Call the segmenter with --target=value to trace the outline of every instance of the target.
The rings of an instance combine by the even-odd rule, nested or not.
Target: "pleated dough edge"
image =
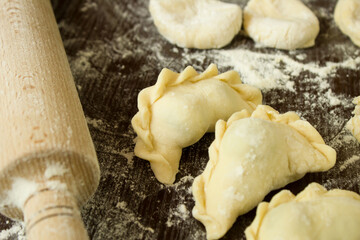
[[[303,202],[308,201],[315,198],[326,197],[341,197],[352,198],[356,200],[360,201],[360,195],[356,193],[351,191],[338,189],[328,190],[321,185],[317,183],[313,182],[308,185],[304,190],[297,195],[292,194],[289,190],[283,190],[278,193],[274,195],[270,202],[263,202],[259,204],[256,211],[256,215],[252,223],[246,228],[245,233],[247,240],[257,240],[258,235],[264,218],[271,210],[277,207],[282,204],[292,202]]]
[[[203,173],[196,177],[192,186],[194,198],[195,198],[195,206],[192,212],[194,217],[198,220],[203,223],[207,231],[207,239],[217,239],[223,236],[226,232],[218,235],[207,230],[211,229],[211,225],[214,224],[218,225],[221,230],[221,224],[217,222],[217,220],[210,217],[206,211],[206,202],[204,190],[206,188],[206,184],[210,181],[213,171],[217,165],[220,145],[226,131],[232,124],[234,122],[238,120],[251,117],[289,125],[297,131],[309,141],[312,146],[325,156],[328,161],[324,169],[328,169],[335,165],[336,158],[336,154],[335,150],[325,144],[322,138],[315,128],[310,125],[307,121],[301,120],[299,116],[294,112],[289,112],[281,114],[270,106],[264,105],[258,105],[252,114],[245,110],[234,113],[227,121],[220,120],[216,123],[215,134],[215,139],[209,148],[209,161]]]
[[[329,169],[335,165],[336,161],[336,151],[331,147],[325,144],[324,140],[316,129],[308,122],[304,120],[301,120],[299,116],[294,112],[288,112],[281,114],[269,106],[263,105],[259,105],[256,110],[252,113],[251,117],[258,118],[274,122],[285,124],[291,127],[295,130],[306,139],[312,146],[315,149],[324,156],[326,160],[323,164],[319,164],[314,171],[325,171]]]
[[[194,83],[211,78],[217,79],[226,83],[241,95],[244,100],[251,108],[255,109],[257,105],[261,104],[262,100],[262,95],[259,89],[246,84],[243,84],[238,73],[235,71],[229,71],[219,74],[216,64],[211,64],[204,72],[200,74],[191,66],[186,67],[181,73],[177,73],[165,68],[159,74],[157,81],[154,85],[144,89],[138,94],[138,108],[139,110],[132,119],[131,123],[134,129],[137,134],[135,150],[135,155],[151,162],[160,162],[176,173],[178,169],[173,169],[164,156],[161,155],[155,148],[150,128],[151,118],[151,108],[154,103],[163,96],[168,87],[173,87],[188,82]]]
[[[213,233],[211,230],[212,229],[211,225],[216,224],[220,230],[222,228],[221,223],[217,222],[217,220],[208,215],[206,211],[206,202],[204,189],[206,188],[206,183],[209,182],[214,168],[215,168],[218,160],[218,150],[220,146],[223,136],[227,128],[235,121],[244,118],[250,117],[250,113],[246,110],[242,110],[242,111],[235,113],[229,118],[227,122],[223,120],[217,121],[215,129],[215,139],[209,148],[209,160],[203,173],[195,178],[192,187],[193,194],[195,201],[195,205],[192,211],[193,216],[198,220],[204,225],[206,229],[207,239],[218,239],[222,237],[226,232],[226,230]]]

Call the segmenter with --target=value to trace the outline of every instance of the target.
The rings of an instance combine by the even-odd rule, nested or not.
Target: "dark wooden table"
[[[165,186],[156,181],[147,161],[143,161],[133,155],[135,134],[129,121],[137,111],[137,95],[140,90],[154,84],[161,69],[166,67],[179,72],[188,65],[194,65],[198,71],[202,71],[212,62],[219,64],[221,73],[234,67],[217,61],[212,50],[185,50],[172,45],[159,35],[147,10],[148,0],[53,0],[53,6],[75,81],[96,148],[102,173],[99,187],[96,193],[83,209],[83,218],[91,238],[95,240],[118,239],[205,239],[205,230],[201,223],[195,220],[190,214],[194,204],[190,188],[194,177],[202,172],[208,160],[207,149],[214,138],[214,134],[208,133],[197,143],[183,150],[183,154],[177,179],[173,186]],[[360,64],[353,69],[339,68],[322,80],[329,84],[321,90],[315,81],[304,81],[304,78],[317,77],[305,70],[296,77],[291,77],[295,91],[278,88],[263,90],[264,102],[281,112],[294,110],[316,127],[327,143],[336,149],[338,156],[336,165],[329,172],[308,174],[300,180],[290,184],[285,188],[297,193],[310,183],[314,181],[322,184],[328,188],[342,188],[360,193],[360,161],[344,163],[350,159],[360,155],[360,145],[344,128],[354,107],[350,102],[353,97],[360,95]],[[349,58],[355,59],[360,51],[336,27],[332,19],[336,0],[307,0],[305,2],[319,18],[321,30],[314,47],[294,52],[290,52],[256,47],[252,40],[240,33],[224,50],[247,49],[254,52],[271,54],[278,53],[287,55],[293,59],[299,54],[306,56],[302,63],[315,62],[321,66],[325,66],[327,62],[341,62]],[[244,230],[251,222],[255,214],[254,210],[239,218],[223,239],[244,239]],[[325,102],[323,97],[329,90],[342,101],[336,105]],[[9,229],[13,223],[1,216],[0,221],[0,229]],[[245,8],[246,0],[233,1]],[[265,199],[269,200],[278,190],[269,194]],[[9,239],[18,239],[15,234]]]

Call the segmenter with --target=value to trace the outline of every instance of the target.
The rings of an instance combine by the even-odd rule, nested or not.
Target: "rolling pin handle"
[[[35,194],[31,195],[24,204],[24,217],[26,228],[27,240],[46,240],[50,239],[55,240],[88,240],[89,238],[86,230],[82,221],[81,216],[77,202],[69,192],[47,189],[43,189]]]

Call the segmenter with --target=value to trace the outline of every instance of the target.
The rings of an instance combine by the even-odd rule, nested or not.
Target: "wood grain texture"
[[[101,171],[100,185],[95,195],[83,209],[82,214],[91,239],[97,240],[102,239],[205,239],[205,228],[189,214],[182,216],[179,206],[185,206],[189,213],[195,204],[189,189],[194,178],[202,172],[208,160],[207,149],[214,138],[214,134],[207,134],[197,143],[183,150],[179,173],[174,186],[165,186],[156,181],[148,163],[133,156],[134,140],[136,136],[130,124],[130,120],[137,111],[137,95],[140,90],[155,83],[159,72],[164,66],[178,72],[188,65],[194,65],[198,71],[202,71],[212,62],[219,64],[209,50],[185,50],[174,46],[161,37],[153,24],[147,9],[148,0],[125,1],[121,0],[53,0],[53,6],[73,74],[98,155]],[[323,184],[328,188],[342,188],[360,193],[360,162],[358,161],[346,168],[340,168],[349,158],[360,155],[360,145],[356,141],[346,140],[352,138],[343,126],[350,118],[354,106],[350,104],[352,98],[360,94],[360,70],[358,65],[355,69],[340,68],[324,79],[329,85],[324,89],[318,89],[318,85],[304,80],[314,75],[306,70],[293,79],[295,92],[282,89],[272,89],[263,92],[265,104],[269,104],[282,113],[293,109],[315,126],[328,144],[336,149],[338,156],[336,165],[329,172],[308,174],[303,178],[285,187],[296,194],[313,181]],[[306,0],[305,3],[313,10],[320,20],[320,33],[313,48],[295,51],[307,56],[303,63],[316,62],[322,67],[328,62],[341,62],[349,57],[356,58],[358,53],[348,38],[341,33],[331,20],[336,0]],[[251,39],[239,34],[225,49],[247,49],[255,52],[272,54],[280,52],[294,58],[289,52],[271,49],[257,48]],[[239,218],[223,239],[245,240],[243,232],[254,218],[255,209]],[[320,97],[326,94],[329,89],[344,102],[335,106],[323,102]],[[243,0],[232,0],[243,8],[247,1]],[[221,72],[231,69],[230,65],[219,68]],[[264,200],[269,200],[278,190],[269,194]],[[345,43],[346,48],[335,48]],[[197,54],[205,57],[195,58]],[[4,229],[10,226],[5,224]]]
[[[25,220],[28,235],[28,239],[88,239],[87,235],[79,213],[79,206],[83,205],[94,192],[100,177],[96,154],[77,93],[67,58],[51,6],[50,1],[46,0],[31,0],[27,1],[5,0],[0,0],[0,35],[2,51],[0,58],[0,87],[1,91],[0,126],[0,195],[1,213],[14,219]],[[55,213],[51,210],[55,208],[59,210]],[[62,208],[58,206],[67,206]]]

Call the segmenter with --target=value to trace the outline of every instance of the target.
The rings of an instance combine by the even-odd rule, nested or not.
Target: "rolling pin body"
[[[95,191],[99,181],[99,168],[95,151],[73,80],[65,52],[49,0],[0,0],[0,209],[3,214],[14,219],[24,219],[26,224],[27,239],[86,239],[87,235],[80,217],[79,208]]]

